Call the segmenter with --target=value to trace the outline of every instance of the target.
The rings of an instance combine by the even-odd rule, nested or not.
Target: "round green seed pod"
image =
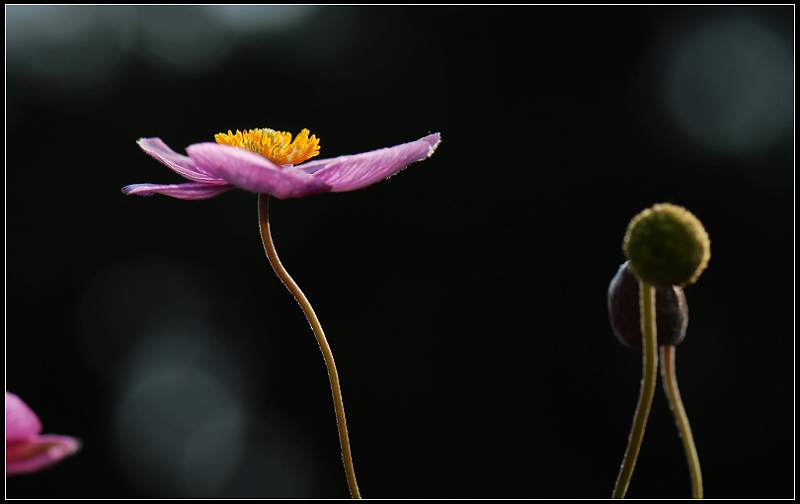
[[[694,283],[706,267],[710,256],[710,240],[701,222],[685,208],[667,203],[661,203],[643,211],[633,218],[629,225],[623,241],[623,250],[635,274],[644,281],[658,288],[664,288],[674,285],[684,286]]]
[[[639,281],[630,268],[628,261],[621,266],[609,285],[608,294],[608,307],[612,329],[619,340],[626,346],[637,349],[642,349],[642,337],[640,317],[640,288]],[[658,346],[669,345],[677,345],[685,338],[688,321],[688,305],[682,288],[678,286],[671,286],[661,289],[656,289],[656,324],[657,342]]]

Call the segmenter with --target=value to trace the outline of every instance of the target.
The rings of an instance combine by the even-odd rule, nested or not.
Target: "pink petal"
[[[145,196],[149,196],[158,193],[185,200],[198,200],[207,199],[216,196],[234,188],[234,185],[225,183],[222,180],[222,184],[216,183],[207,183],[191,182],[187,183],[170,185],[148,184],[134,184],[126,186],[122,189],[123,193],[127,195],[135,194]]]
[[[6,475],[15,474],[30,473],[51,465],[79,450],[81,446],[80,440],[66,436],[56,435],[39,435],[42,429],[41,424],[36,414],[16,395],[6,391]]]
[[[199,168],[240,188],[259,193],[267,193],[280,198],[298,198],[330,191],[330,187],[313,176],[295,168],[281,168],[262,156],[246,150],[216,143],[207,142],[190,145],[186,150]]]
[[[225,182],[205,172],[195,164],[191,158],[177,153],[167,146],[160,138],[155,137],[153,138],[141,138],[137,143],[144,151],[179,174],[188,179],[198,182],[225,183]]]
[[[440,133],[435,133],[422,138],[416,141],[364,153],[328,159],[313,161],[300,165],[295,168],[310,174],[332,187],[331,192],[340,192],[356,190],[368,186],[391,176],[397,173],[412,163],[423,160],[431,156],[440,142]]]
[[[40,421],[36,414],[16,395],[6,391],[6,395],[5,399],[6,405],[6,443],[24,440],[32,438],[42,431],[42,426]]]
[[[13,442],[6,442],[6,475],[31,473],[50,466],[75,453],[81,448],[81,441],[71,437],[56,435],[41,435],[32,439]]]

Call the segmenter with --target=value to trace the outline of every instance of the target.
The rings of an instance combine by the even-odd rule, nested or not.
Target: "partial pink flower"
[[[171,185],[147,184],[132,184],[121,189],[126,195],[135,194],[147,196],[158,193],[186,200],[195,200],[211,198],[236,187],[281,198],[299,198],[321,193],[351,191],[371,185],[397,173],[410,164],[430,157],[440,142],[440,133],[434,133],[415,141],[359,154],[302,162],[317,154],[319,141],[304,129],[292,143],[290,134],[266,129],[217,135],[218,143],[208,142],[189,145],[186,149],[188,157],[172,151],[160,138],[143,138],[137,142],[143,150],[191,182]]]
[[[35,472],[50,466],[75,453],[81,448],[82,442],[75,438],[58,435],[41,435],[42,425],[36,414],[17,396],[6,391],[5,399],[6,405],[6,474],[11,475]]]

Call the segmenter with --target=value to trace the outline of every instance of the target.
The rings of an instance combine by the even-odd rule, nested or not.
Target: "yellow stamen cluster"
[[[319,139],[314,135],[309,136],[309,129],[303,129],[292,142],[292,133],[276,131],[266,128],[249,130],[244,132],[237,130],[234,134],[229,130],[227,134],[221,133],[215,135],[216,142],[222,144],[246,149],[261,155],[278,165],[297,164],[307,160],[319,154]]]

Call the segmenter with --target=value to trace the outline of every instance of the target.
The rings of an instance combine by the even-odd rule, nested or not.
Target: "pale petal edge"
[[[170,185],[148,184],[134,184],[123,187],[122,192],[126,195],[133,195],[150,196],[154,194],[161,194],[184,200],[199,200],[208,199],[217,196],[234,188],[234,185],[225,183],[221,184],[213,184],[194,182]]]
[[[332,187],[331,192],[341,192],[350,191],[366,187],[394,175],[412,163],[426,159],[432,155],[441,141],[439,133],[435,133],[414,141],[364,153],[310,162],[298,167],[324,182]]]
[[[138,139],[137,143],[145,152],[180,175],[188,179],[196,182],[223,183],[223,181],[206,172],[201,168],[197,166],[191,158],[177,153],[168,146],[158,137]]]
[[[41,435],[28,440],[6,443],[6,475],[33,473],[50,466],[76,453],[82,447],[82,443],[79,439],[60,435]]]

